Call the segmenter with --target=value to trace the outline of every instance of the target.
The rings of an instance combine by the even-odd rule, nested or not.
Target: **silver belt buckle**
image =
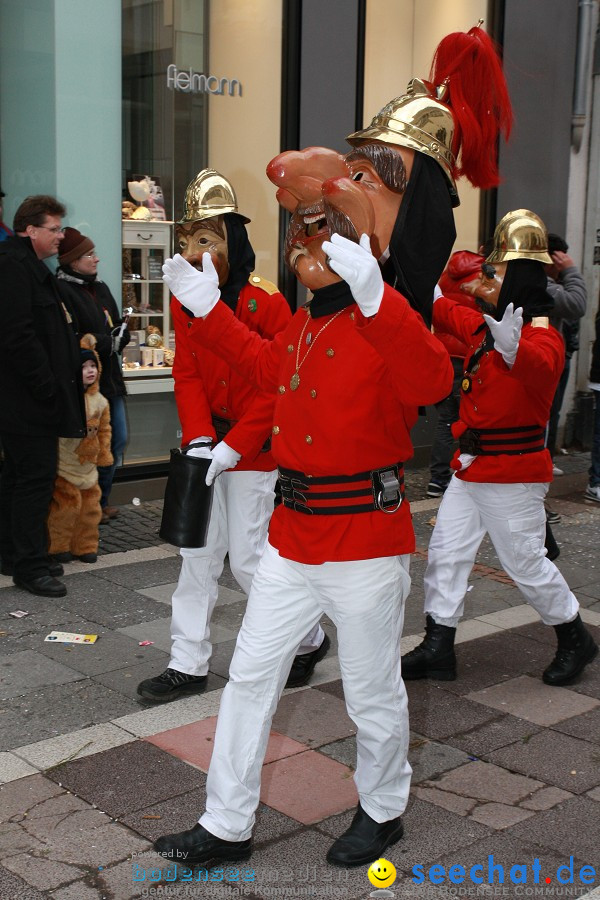
[[[384,513],[392,514],[398,510],[402,502],[402,496],[398,477],[393,469],[379,471],[378,475],[381,485],[381,490],[378,492],[376,500],[377,507]],[[396,506],[384,508],[385,503],[393,502],[397,498]]]

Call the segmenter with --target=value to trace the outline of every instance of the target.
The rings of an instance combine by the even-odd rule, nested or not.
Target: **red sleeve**
[[[357,310],[357,322],[359,333],[373,347],[383,360],[391,375],[404,405],[419,406],[431,405],[447,397],[452,388],[453,370],[449,355],[445,348],[427,328],[422,319],[399,293],[385,284],[381,306],[376,315],[367,319]]]
[[[559,332],[553,327],[545,328],[533,327],[529,325],[523,328],[514,365],[509,370],[510,375],[524,383],[534,393],[540,392],[544,393],[550,388],[554,391],[564,367],[565,352],[563,339]],[[494,365],[502,367],[506,372],[507,367],[500,353],[493,353],[493,359]]]
[[[213,427],[211,411],[202,379],[193,353],[194,349],[190,339],[189,316],[184,313],[178,300],[173,296],[171,303],[171,312],[175,333],[176,350],[173,367],[174,391],[178,414],[182,427],[182,445],[198,437],[204,436],[216,439],[216,434]],[[224,304],[216,304],[224,307]]]
[[[452,335],[465,343],[468,347],[472,346],[474,333],[485,321],[481,312],[475,309],[471,309],[466,306],[446,297],[442,296],[433,303],[433,322],[434,328]]]
[[[243,456],[254,458],[261,450],[267,438],[271,433],[276,395],[274,391],[258,393],[245,413],[228,434],[226,440],[227,444]],[[268,296],[264,302],[260,331],[263,338],[271,340],[288,325],[291,319],[291,311],[287,302],[280,292]]]
[[[267,439],[271,435],[276,397],[274,392],[265,393],[260,391],[250,404],[246,412],[227,434],[225,442],[244,457],[252,460],[259,454]]]
[[[279,361],[284,341],[285,330],[281,332],[272,340],[265,339],[238,320],[229,308],[223,303],[218,303],[205,319],[196,318],[190,323],[189,334],[191,341],[214,351],[233,368],[261,390],[274,394],[278,384]]]

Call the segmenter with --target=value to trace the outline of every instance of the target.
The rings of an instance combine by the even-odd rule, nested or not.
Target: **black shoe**
[[[62,563],[71,562],[74,558],[72,554],[68,552],[64,552],[52,554],[52,559],[58,563]]]
[[[316,665],[327,653],[330,648],[331,644],[329,637],[326,633],[322,642],[319,648],[306,654],[296,655],[293,661],[291,669],[286,683],[285,688],[293,688],[302,686],[308,683]]]
[[[235,842],[223,840],[211,834],[202,825],[198,824],[191,829],[178,833],[165,835],[157,839],[153,846],[156,852],[169,860],[180,861],[182,865],[199,864],[203,865],[211,861],[215,862],[244,860],[250,857],[252,850],[252,844],[251,839]]]
[[[88,563],[92,564],[97,562],[97,553],[87,553],[78,556],[74,556],[73,559],[81,562]]]
[[[558,686],[568,684],[575,680],[589,662],[593,660],[598,652],[598,647],[592,636],[586,628],[578,614],[574,621],[554,626],[558,640],[558,646],[556,654],[551,664],[543,673],[543,682],[549,685]]]
[[[404,680],[414,680],[424,678],[431,678],[439,680],[448,681],[456,679],[456,658],[454,650],[455,628],[437,624],[429,614],[426,618],[426,634],[422,643],[404,656],[401,661],[401,673]]]
[[[48,567],[48,571],[49,575],[55,578],[64,575],[64,567],[58,562],[50,560]],[[13,566],[7,563],[0,566],[0,571],[2,575],[9,576],[13,576]]]
[[[180,672],[168,667],[164,672],[153,678],[142,681],[137,688],[137,693],[146,700],[159,703],[172,701],[183,695],[188,695],[204,692],[207,682],[207,676],[195,676]]]
[[[443,485],[433,481],[430,481],[428,485],[426,493],[426,496],[432,498],[441,498],[444,494],[447,488],[447,485]]]
[[[396,843],[402,838],[404,830],[401,816],[383,823],[377,823],[359,805],[351,825],[343,835],[336,840],[328,852],[326,858],[329,863],[340,866],[349,867],[355,867],[368,864],[380,858],[388,847]]]
[[[563,520],[560,514],[546,507],[545,509],[546,515],[546,521],[551,525],[558,524]]]
[[[13,576],[13,582],[19,587],[33,594],[43,596],[54,598],[64,597],[67,593],[67,587],[55,578],[49,575],[43,575],[28,580]]]

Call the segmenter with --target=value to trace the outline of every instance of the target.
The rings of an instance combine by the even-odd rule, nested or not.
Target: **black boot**
[[[424,678],[431,678],[439,680],[448,681],[456,679],[456,659],[454,649],[454,644],[456,628],[437,624],[429,614],[426,618],[426,633],[423,642],[417,647],[402,657],[402,677],[406,680],[414,680]]]
[[[384,852],[386,848],[398,842],[403,836],[403,827],[401,816],[383,823],[378,823],[369,816],[359,805],[351,824],[345,833],[335,841],[327,854],[327,860],[330,864],[346,867],[354,867],[368,864],[380,858]]]
[[[549,685],[558,686],[571,683],[583,670],[588,663],[594,659],[598,652],[597,645],[578,614],[573,621],[553,626],[556,632],[558,640],[558,646],[556,654],[551,664],[543,673],[543,682]]]

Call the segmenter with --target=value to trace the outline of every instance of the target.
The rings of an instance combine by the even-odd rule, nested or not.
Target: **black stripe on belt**
[[[404,496],[404,479],[403,462],[375,470],[369,470],[349,475],[311,476],[299,471],[279,468],[279,478],[283,505],[294,511],[310,515],[337,515],[370,512],[377,510],[388,513],[394,513],[400,506]],[[329,501],[348,501],[362,499],[366,502],[358,504],[347,502],[329,504]],[[340,485],[340,490],[314,490],[314,488],[325,488]]]
[[[536,425],[530,426],[517,426],[510,428],[478,429],[468,428],[459,439],[459,446],[461,451],[473,455],[518,455],[539,452],[545,448],[545,430]]]

